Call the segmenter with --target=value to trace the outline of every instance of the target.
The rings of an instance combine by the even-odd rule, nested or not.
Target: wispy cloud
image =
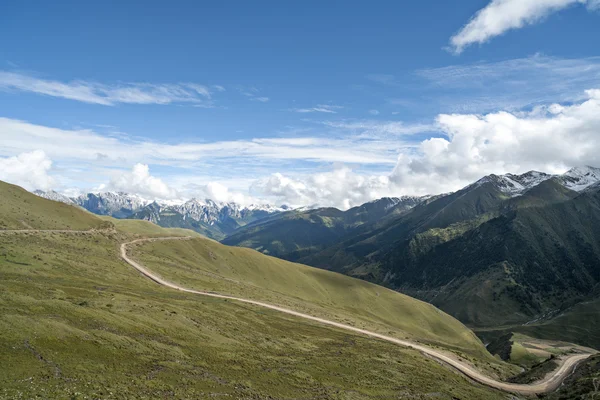
[[[364,120],[344,120],[342,121],[323,121],[322,124],[332,128],[342,129],[361,136],[365,137],[369,136],[375,138],[392,135],[396,136],[411,135],[437,131],[436,124],[408,124],[398,121],[386,121]]]
[[[304,108],[291,108],[290,111],[291,111],[299,113],[327,113],[334,114],[338,112],[336,111],[344,108],[342,106],[332,105],[320,104],[314,107]]]
[[[111,106],[118,104],[156,104],[189,103],[205,106],[211,106],[211,88],[206,86],[194,83],[160,84],[146,83],[127,83],[105,84],[82,80],[63,82],[55,80],[44,79],[29,75],[14,72],[0,71],[0,90],[7,91],[17,91],[34,93],[49,96],[58,97],[87,103]]]
[[[258,88],[254,87],[250,87],[238,86],[237,88],[240,93],[244,96],[249,98],[251,101],[255,101],[265,103],[270,101],[270,98],[265,96],[261,96],[260,93],[261,92]]]
[[[566,102],[580,100],[586,89],[600,86],[600,57],[573,59],[567,59],[536,55],[527,58],[515,59],[492,63],[485,62],[465,65],[454,65],[440,68],[422,69],[415,74],[429,82],[429,87],[420,87],[449,112],[487,112],[496,109],[514,110],[550,102]]]
[[[459,32],[450,39],[451,50],[458,55],[467,47],[473,44],[482,44],[497,36],[501,35],[510,30],[523,28],[524,26],[534,24],[551,14],[574,5],[585,5],[592,10],[600,7],[600,1],[596,0],[492,0],[487,6],[477,12],[466,25],[461,28]]]
[[[284,161],[307,161],[321,163],[351,163],[384,165],[395,163],[395,149],[402,145],[402,141],[386,142],[371,142],[363,137],[344,136],[337,138],[319,137],[261,138],[203,143],[190,143],[170,144],[121,136],[114,137],[102,135],[91,130],[67,130],[42,126],[0,117],[0,129],[2,133],[3,145],[0,149],[0,155],[10,156],[24,152],[41,149],[54,159],[96,163],[104,163],[108,165],[130,165],[134,163],[155,164],[186,168],[192,168],[198,163],[217,162],[221,160],[228,160],[237,164],[248,163],[256,165],[264,162],[277,163]]]

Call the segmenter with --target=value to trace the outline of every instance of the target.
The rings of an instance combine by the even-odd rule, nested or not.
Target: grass
[[[306,398],[351,399],[434,396],[444,399],[457,398],[501,399],[505,395],[472,383],[462,376],[411,350],[303,321],[276,312],[223,300],[204,298],[163,288],[143,277],[119,259],[117,249],[120,242],[129,238],[123,234],[100,232],[92,235],[74,234],[20,234],[3,236],[0,246],[0,365],[3,372],[0,377],[0,397],[7,398],[206,398],[218,395],[240,398]]]
[[[502,399],[507,395],[474,383],[452,370],[412,350],[249,305],[183,293],[159,286],[141,275],[119,258],[119,244],[143,235],[170,236],[187,232],[166,230],[136,221],[104,221],[78,209],[36,197],[13,186],[3,185],[0,194],[0,217],[4,227],[19,228],[22,220],[38,229],[86,229],[114,224],[116,229],[83,233],[31,232],[0,235],[0,392],[0,398],[134,399],[227,397],[254,399],[373,399],[407,397]],[[349,319],[353,308],[361,317],[355,321],[379,320],[380,328],[385,317],[391,321],[401,318],[393,314],[406,311],[410,317],[423,313],[423,318],[411,320],[411,335],[432,328],[435,336],[447,334],[455,348],[473,348],[480,352],[480,344],[462,325],[430,306],[404,301],[404,307],[385,301],[389,308],[379,308],[375,298],[387,299],[390,295],[385,289],[351,281],[334,274],[317,277],[324,282],[319,283],[307,267],[299,267],[295,273],[287,274],[271,265],[264,273],[278,273],[271,279],[281,281],[268,294],[310,307],[302,296],[307,293],[306,282],[315,283],[314,296],[325,302],[314,307],[326,308],[326,303],[345,299],[347,308],[340,310],[340,317]],[[253,252],[239,253],[219,245],[209,257],[225,258],[232,265],[270,265],[271,259]],[[170,259],[182,249],[176,248],[164,256],[153,252],[152,257]],[[337,294],[332,298],[323,297],[323,290],[335,290]],[[194,239],[209,247],[216,243],[205,239]],[[220,276],[213,278],[225,285],[234,285]],[[365,309],[358,300],[366,302],[373,310]],[[248,282],[247,288],[255,288],[256,282]],[[276,293],[288,289],[291,294]]]
[[[76,207],[38,197],[17,186],[0,181],[0,230],[23,229],[62,229],[85,230],[106,227],[106,223],[92,214]]]
[[[428,304],[379,286],[332,272],[305,266],[266,256],[250,249],[225,246],[216,242],[201,238],[187,241],[154,242],[139,244],[130,253],[149,268],[163,277],[191,288],[211,291],[264,301],[285,306],[292,309],[359,327],[449,350],[493,374],[501,376],[510,375],[515,370],[490,355],[477,337],[459,321]]]
[[[111,223],[120,231],[125,233],[147,237],[174,236],[182,236],[203,237],[202,235],[192,230],[180,228],[163,228],[151,222],[143,220],[123,219],[119,219],[108,216],[97,216],[100,218]]]

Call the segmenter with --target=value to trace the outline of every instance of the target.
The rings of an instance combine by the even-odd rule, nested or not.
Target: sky
[[[600,166],[600,56],[596,39],[600,36],[600,0],[574,0],[352,1],[252,2],[240,1],[48,2],[24,0],[0,2],[0,179],[34,190],[54,190],[70,195],[91,191],[124,191],[150,199],[179,201],[195,197],[246,204],[266,202],[296,206],[332,206],[344,209],[385,196],[438,194],[457,190],[487,174],[520,173],[534,169],[557,174],[575,166]]]

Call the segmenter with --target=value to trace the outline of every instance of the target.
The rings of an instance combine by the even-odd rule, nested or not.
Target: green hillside
[[[128,234],[138,235],[146,237],[183,236],[202,237],[202,235],[192,230],[181,228],[163,228],[151,222],[142,220],[120,219],[107,216],[97,216],[102,220],[110,222],[119,231]]]
[[[178,233],[138,221],[120,221],[114,230],[103,230],[85,234],[73,232],[2,233],[0,237],[0,362],[0,398],[116,398],[199,398],[210,397],[295,399],[300,398],[357,399],[395,398],[400,394],[410,397],[504,399],[506,395],[479,385],[415,351],[245,304],[184,293],[159,286],[141,275],[119,257],[119,244],[143,235],[170,236]],[[371,320],[375,330],[387,319],[391,322],[391,334],[398,334],[401,324],[414,339],[422,331],[421,322],[433,331],[424,338],[429,342],[448,342],[452,347],[470,351],[469,358],[480,367],[506,375],[510,370],[489,356],[477,354],[483,351],[480,342],[460,323],[430,306],[379,287],[322,271],[285,263],[292,280],[277,266],[283,262],[245,249],[232,249],[206,239],[194,239],[188,242],[163,242],[144,245],[136,250],[137,257],[155,260],[162,273],[172,273],[175,281],[187,274],[211,276],[209,280],[193,278],[189,283],[193,286],[205,282],[218,283],[223,290],[238,287],[234,277],[248,279],[240,290],[257,293],[308,309],[307,295],[323,302],[311,309],[334,314],[339,306],[339,319],[358,324]],[[269,274],[279,272],[268,285],[280,282],[267,292],[260,288],[258,278],[267,274],[259,270],[264,265]],[[22,213],[32,213],[33,195],[19,190]],[[71,213],[63,213],[64,220],[54,219],[51,228],[71,225]],[[64,206],[59,203],[44,201],[45,211],[51,213]],[[186,260],[185,269],[170,264],[176,256]],[[411,323],[402,322],[398,312],[406,312]],[[354,297],[375,310],[372,316]],[[0,202],[6,204],[7,191],[1,191]],[[190,259],[202,255],[215,262]],[[157,253],[159,244],[165,246],[166,254]],[[352,322],[351,309],[356,309],[358,317]],[[219,276],[214,268],[229,269]],[[147,247],[153,254],[139,253]],[[333,301],[346,301],[344,308]],[[172,248],[168,244],[186,245]]]
[[[76,207],[38,197],[17,186],[0,181],[0,230],[21,229],[66,229],[81,230],[96,229],[108,226],[103,221],[92,214]]]
[[[388,216],[361,225],[344,235],[328,235],[325,242],[319,243],[319,236],[313,235],[312,251],[304,252],[296,261],[372,281],[432,303],[470,326],[481,328],[516,326],[526,324],[540,337],[552,336],[542,332],[555,332],[565,339],[592,346],[599,346],[597,328],[583,329],[589,319],[578,320],[589,312],[574,307],[579,303],[584,310],[598,298],[597,289],[600,282],[600,187],[592,188],[583,193],[577,193],[564,187],[557,178],[545,180],[519,196],[512,197],[502,192],[495,176],[454,193],[424,202],[407,212]],[[280,229],[284,223],[276,220],[255,232],[242,229],[236,236],[245,231],[245,240],[237,244],[259,249],[271,237],[288,237]],[[560,321],[549,321],[555,317],[564,320],[567,315],[574,326],[566,326]],[[295,219],[309,218],[309,213],[300,213]]]
[[[488,353],[474,334],[458,321],[428,304],[379,286],[339,274],[285,261],[264,255],[249,249],[228,247],[207,239],[196,239],[187,241],[145,243],[138,245],[133,255],[152,270],[175,282],[185,282],[186,286],[200,290],[208,290],[285,305],[296,310],[352,323],[357,326],[388,333],[392,331],[398,336],[455,349],[484,359],[488,358]]]
[[[418,204],[421,200],[417,198],[405,198],[399,199],[384,198],[344,211],[333,208],[323,208],[305,211],[291,211],[273,216],[248,225],[237,230],[221,241],[225,244],[251,248],[267,254],[292,261],[296,261],[302,258],[318,252],[352,234],[361,226],[402,214]]]

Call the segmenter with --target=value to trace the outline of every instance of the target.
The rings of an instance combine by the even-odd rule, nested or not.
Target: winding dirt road
[[[588,358],[592,354],[574,354],[565,359],[561,366],[551,375],[546,376],[543,380],[529,384],[516,384],[499,381],[486,376],[460,361],[440,352],[428,347],[363,329],[302,313],[278,306],[257,301],[209,292],[189,289],[163,279],[127,256],[127,247],[132,244],[143,242],[162,240],[182,240],[193,239],[186,237],[163,237],[161,238],[140,239],[122,244],[120,249],[122,258],[128,263],[144,275],[159,284],[180,291],[205,296],[231,300],[263,307],[316,322],[379,339],[417,350],[451,366],[473,380],[490,387],[504,391],[526,395],[532,395],[551,392],[557,389],[562,383],[574,370],[579,363]]]

